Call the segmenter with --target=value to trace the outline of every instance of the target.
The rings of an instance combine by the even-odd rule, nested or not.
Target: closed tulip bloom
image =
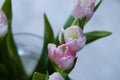
[[[50,75],[48,80],[65,80],[61,75],[60,73],[56,72],[54,73],[51,75]]]
[[[86,38],[82,30],[79,26],[71,26],[61,32],[60,34],[63,34],[59,36],[60,38],[59,39],[61,43],[61,40],[64,40],[65,43],[70,43],[71,41],[75,43],[74,44],[70,44],[73,45],[75,44],[76,46],[75,45],[76,51],[77,51],[81,50],[84,46],[86,42]]]
[[[67,43],[65,44],[59,45],[57,48],[55,44],[48,44],[48,54],[51,60],[60,68],[64,70],[68,70],[69,69],[73,66],[76,53],[76,49],[74,48],[75,46],[71,45],[75,43],[74,42],[72,42],[68,44]]]
[[[72,15],[76,18],[80,18],[80,19],[84,17],[86,17],[88,21],[90,18],[91,18],[94,12],[94,8],[95,0],[74,0],[73,4],[74,2],[72,9]]]
[[[0,38],[5,36],[8,30],[8,25],[6,17],[2,10],[0,8]]]

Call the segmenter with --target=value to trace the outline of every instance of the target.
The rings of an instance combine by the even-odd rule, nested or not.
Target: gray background
[[[84,49],[80,51],[77,55],[78,56],[78,60],[76,65],[74,69],[70,74],[70,77],[74,80],[120,80],[120,35],[120,0],[103,0],[103,2],[92,18],[88,23],[84,31],[85,32],[96,30],[105,30],[113,32],[114,33],[110,36],[103,39],[101,39],[88,45],[86,45]],[[44,31],[43,22],[43,16],[42,18],[44,11],[47,14],[52,26],[55,33],[56,35],[61,28],[64,23],[68,17],[70,13],[71,4],[71,0],[12,0],[13,4],[13,33],[22,32],[28,32],[39,35],[39,36],[43,36],[43,29]],[[3,3],[1,2],[0,2],[1,5]]]

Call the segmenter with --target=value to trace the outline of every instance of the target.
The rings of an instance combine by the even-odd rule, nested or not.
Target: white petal
[[[61,75],[60,73],[56,72],[54,73],[51,75],[50,75],[48,80],[65,80]]]

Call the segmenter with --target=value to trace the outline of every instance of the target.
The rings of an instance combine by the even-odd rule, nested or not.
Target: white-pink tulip
[[[48,44],[48,54],[51,60],[60,68],[64,70],[68,70],[69,69],[73,67],[71,66],[73,66],[76,53],[76,48],[75,50],[76,46],[75,48],[75,42],[72,42],[68,43],[60,45],[59,45],[57,48],[55,44]]]
[[[84,46],[86,42],[86,38],[81,28],[79,26],[70,26],[70,27],[68,27],[67,29],[63,30],[60,32],[59,40],[61,44],[61,42],[64,42],[68,44],[72,41],[72,42],[74,42],[74,44],[70,44],[73,45],[72,47],[74,46],[74,48],[76,49],[76,51],[78,51],[81,50]],[[74,45],[75,45],[75,46]]]
[[[0,9],[0,38],[5,36],[8,30],[8,25],[6,17],[3,11]]]
[[[80,18],[80,19],[86,16],[87,20],[89,20],[92,16],[94,13],[94,8],[95,0],[72,0],[74,1],[73,4],[72,11],[72,15],[76,18]]]
[[[50,75],[48,80],[65,80],[61,75],[60,73],[56,72],[54,73],[51,75]]]

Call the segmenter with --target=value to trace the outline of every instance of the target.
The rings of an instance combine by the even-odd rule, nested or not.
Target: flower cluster
[[[56,44],[51,44],[53,43],[48,44],[48,53],[51,60],[57,65],[58,65],[58,67],[64,70],[68,70],[72,68],[73,67],[76,56],[76,53],[83,48],[86,42],[86,38],[84,34],[82,28],[81,30],[81,26],[79,26],[80,22],[78,25],[74,24],[65,29],[62,29],[60,33],[59,34],[59,40],[60,44],[56,46]],[[94,12],[94,8],[95,0],[75,0],[73,6],[72,11],[71,9],[72,13],[72,16],[77,19],[83,19],[81,18],[86,17],[86,19],[85,23],[91,18]]]
[[[16,45],[14,41],[13,35],[11,29],[12,25],[12,7],[11,0],[5,0],[5,1],[2,7],[2,11],[0,8],[0,79],[5,80],[10,80],[8,79],[15,80],[31,80],[29,79],[36,80],[70,80],[69,76],[68,76],[70,72],[71,72],[75,65],[77,60],[77,55],[76,57],[77,52],[81,50],[85,45],[92,42],[96,40],[110,35],[111,33],[112,32],[104,31],[95,31],[84,33],[84,30],[83,32],[86,23],[90,20],[94,13],[102,2],[102,0],[99,1],[98,4],[95,5],[95,0],[72,0],[74,1],[70,16],[61,30],[57,36],[55,37],[51,26],[46,14],[44,14],[44,25],[45,23],[44,39],[43,50],[41,51],[41,55],[39,60],[35,62],[38,62],[35,68],[32,73],[29,73],[32,75],[27,75],[22,64],[22,62],[19,56]],[[32,76],[33,73],[33,78]]]
[[[49,57],[52,58],[50,59],[56,63],[54,64],[57,64],[59,68],[63,69],[64,70],[68,70],[73,67],[75,58],[76,56],[76,52],[80,50],[84,47],[86,40],[86,38],[82,30],[79,26],[70,26],[70,27],[60,32],[60,36],[59,34],[60,39],[61,40],[59,40],[61,44],[60,45],[56,47],[56,45],[54,44],[48,44],[48,51]]]
[[[84,33],[83,32],[83,27],[85,26],[81,26],[80,27],[81,23],[77,23],[73,21],[72,25],[67,27],[68,28],[63,29],[59,32],[58,41],[59,39],[59,44],[49,43],[48,46],[48,54],[50,58],[52,61],[53,62],[58,66],[58,68],[62,69],[63,71],[70,70],[72,69],[75,64],[76,54],[79,51],[85,46],[86,42],[86,37]],[[82,23],[83,21],[85,25],[85,23],[89,20],[90,20],[90,19],[94,13],[94,8],[95,0],[75,0],[73,6],[72,11],[71,9],[72,13],[72,15],[75,19],[75,21],[81,22],[79,21],[80,19]],[[82,21],[82,18],[84,18],[84,16],[86,20]],[[63,80],[62,78],[61,80]]]

